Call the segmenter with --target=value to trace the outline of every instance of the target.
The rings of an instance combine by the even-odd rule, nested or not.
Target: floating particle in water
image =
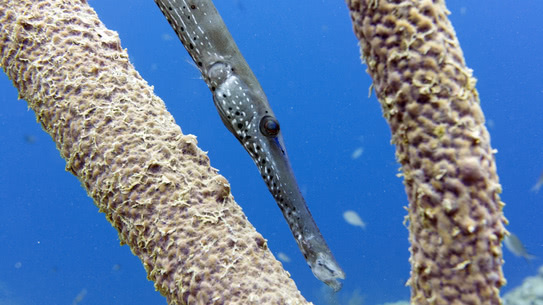
[[[80,303],[85,297],[87,293],[87,289],[85,288],[83,288],[74,299],[72,302],[72,305],[76,305]]]
[[[486,124],[489,129],[493,129],[495,127],[495,123],[492,119],[488,119],[486,122]]]
[[[166,41],[170,41],[174,39],[173,38],[170,34],[164,33],[161,36],[162,40]]]
[[[350,296],[348,301],[347,304],[348,305],[362,305],[364,300],[364,298],[360,292],[360,289],[355,289]]]
[[[35,143],[37,139],[36,140],[36,136],[28,134],[24,135],[24,140],[29,144],[33,144]]]

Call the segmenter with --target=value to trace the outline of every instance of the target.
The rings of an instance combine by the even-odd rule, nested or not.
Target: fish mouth
[[[342,287],[342,283],[337,279],[345,279],[345,274],[344,272],[331,254],[325,253],[319,253],[316,260],[313,262],[308,262],[309,265],[313,273],[316,278],[323,282],[334,290],[334,292],[338,292]]]

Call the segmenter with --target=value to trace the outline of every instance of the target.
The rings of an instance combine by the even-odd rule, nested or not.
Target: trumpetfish
[[[231,35],[211,0],[154,0],[198,67],[213,96],[213,101],[224,124],[231,133],[236,137],[252,158],[269,190],[280,208],[305,259],[315,276],[336,291],[340,290],[342,285],[337,279],[345,279],[345,274],[337,262],[315,223],[296,182],[286,150],[279,124],[258,81],[244,59]]]

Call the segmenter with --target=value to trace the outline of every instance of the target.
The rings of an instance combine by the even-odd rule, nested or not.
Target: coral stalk
[[[118,35],[105,27],[85,1],[67,0],[0,0],[0,64],[19,91],[19,97],[26,100],[46,132],[50,134],[66,163],[66,169],[77,176],[100,210],[117,230],[122,244],[128,244],[134,254],[141,259],[149,278],[171,304],[307,304],[293,282],[267,247],[266,241],[253,227],[233,199],[228,182],[211,167],[207,155],[197,147],[196,137],[183,134],[164,104],[135,70],[121,46]]]
[[[475,87],[476,80],[466,66],[460,46],[448,17],[448,12],[442,0],[347,0],[355,33],[359,40],[362,57],[373,80],[373,85],[392,133],[392,143],[396,145],[396,156],[400,164],[409,201],[409,234],[412,268],[410,282],[412,293],[411,304],[500,304],[499,289],[505,282],[501,267],[503,263],[501,241],[506,233],[502,209],[504,205],[499,196],[501,189],[496,171],[494,154]]]

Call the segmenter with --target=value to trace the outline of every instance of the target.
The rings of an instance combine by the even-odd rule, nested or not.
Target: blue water
[[[398,167],[390,141],[390,132],[375,97],[368,98],[370,79],[365,72],[344,1],[290,1],[222,0],[217,6],[242,52],[262,85],[280,122],[297,179],[318,225],[347,275],[343,289],[336,297],[339,304],[346,304],[352,295],[361,294],[366,305],[408,299],[410,290],[403,286],[409,275],[407,230],[402,224],[407,202],[401,179],[396,177]],[[127,246],[120,246],[116,232],[98,211],[75,177],[64,170],[65,164],[50,137],[43,131],[24,101],[17,101],[17,93],[5,75],[0,74],[0,304],[73,304],[79,294],[81,304],[167,304],[147,279],[143,267]],[[543,31],[540,18],[543,14],[543,2],[521,0],[514,3],[488,1],[449,1],[450,16],[458,35],[469,67],[473,69],[494,147],[498,149],[497,162],[510,230],[521,238],[530,252],[540,258],[528,263],[505,250],[505,273],[508,279],[504,292],[520,284],[523,278],[535,273],[543,258],[543,190],[538,194],[529,191],[543,170]],[[118,31],[123,45],[138,70],[165,102],[184,132],[198,135],[199,147],[209,152],[211,163],[232,183],[232,192],[252,223],[264,235],[273,253],[283,252],[292,259],[285,265],[305,297],[317,304],[330,304],[326,292],[307,267],[281,214],[248,155],[223,125],[213,105],[210,93],[186,52],[152,0],[91,0],[91,4],[108,28]],[[365,231],[344,222],[341,214],[348,209],[357,211],[368,225]],[[362,156],[353,160],[352,153],[363,148]]]

